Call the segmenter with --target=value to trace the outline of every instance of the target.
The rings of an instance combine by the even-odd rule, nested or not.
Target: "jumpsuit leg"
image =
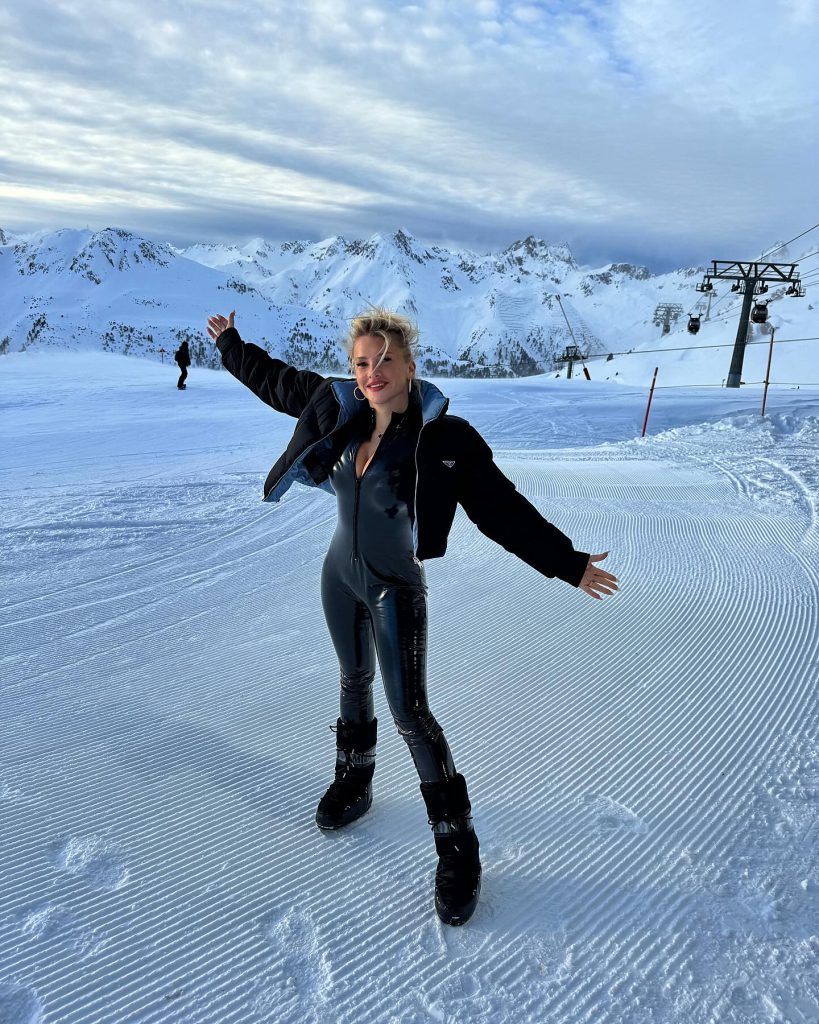
[[[321,597],[324,614],[340,667],[340,717],[345,722],[359,724],[372,721],[375,716],[373,693],[373,682],[375,670],[375,653],[373,645],[371,616],[366,604],[358,599],[342,582],[325,561],[321,578]]]
[[[421,782],[443,782],[457,774],[452,755],[440,725],[428,706],[426,683],[427,617],[426,595],[423,590],[411,587],[381,587],[370,591],[369,606],[379,664],[389,706],[399,732],[407,744]]]

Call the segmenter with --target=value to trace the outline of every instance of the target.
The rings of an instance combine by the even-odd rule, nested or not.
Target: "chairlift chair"
[[[701,324],[700,323],[700,315],[689,314],[689,321],[687,327],[688,332],[695,336],[699,332]]]
[[[766,323],[768,319],[768,302],[758,302],[754,304],[750,319],[753,323],[762,324]]]

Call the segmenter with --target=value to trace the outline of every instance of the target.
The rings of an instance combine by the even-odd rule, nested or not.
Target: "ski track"
[[[798,459],[734,458],[681,436],[657,446],[495,452],[501,466],[540,509],[583,546],[611,547],[611,568],[623,581],[620,595],[600,604],[548,581],[487,541],[459,512],[446,562],[429,562],[431,704],[470,783],[485,872],[480,910],[463,930],[440,926],[431,904],[435,857],[411,762],[377,688],[380,731],[375,803],[369,816],[336,836],[321,835],[311,819],[332,772],[337,670],[318,601],[318,577],[335,516],[330,497],[301,491],[264,513],[246,507],[247,492],[219,486],[236,524],[216,525],[205,508],[181,545],[172,521],[159,519],[149,550],[139,528],[127,539],[125,560],[110,566],[110,539],[122,525],[76,495],[77,527],[98,534],[98,543],[51,575],[51,587],[4,607],[6,686],[14,692],[0,756],[3,900],[0,906],[0,1020],[20,1024],[386,1021],[404,1024],[541,1021],[597,1024],[819,1022],[819,742],[815,734],[819,641],[816,502]],[[49,522],[15,530],[34,546]]]

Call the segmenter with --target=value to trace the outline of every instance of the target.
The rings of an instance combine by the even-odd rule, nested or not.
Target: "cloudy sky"
[[[171,243],[364,236],[403,227],[427,241],[486,251],[530,234],[570,244],[580,262],[640,261],[660,270],[715,258],[750,258],[818,221],[819,0],[417,0],[189,0],[0,0],[0,227],[14,232],[56,227],[124,227]]]

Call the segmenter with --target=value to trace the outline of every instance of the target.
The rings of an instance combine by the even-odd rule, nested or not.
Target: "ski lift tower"
[[[564,352],[560,358],[560,362],[568,362],[567,373],[567,380],[572,379],[573,364],[577,361],[584,361],[584,357],[577,345],[567,345]]]
[[[557,293],[556,298],[563,314],[569,333],[572,339],[572,344],[567,344],[563,355],[559,357],[559,361],[568,362],[567,375],[567,380],[572,378],[573,362],[578,361],[585,363],[586,356],[581,351],[562,303],[561,296]],[[588,372],[584,364],[584,370],[586,377],[590,379]]]
[[[683,313],[683,305],[672,303],[659,303],[656,308],[653,319],[653,323],[657,326],[662,326],[662,337],[670,333],[672,322],[675,323]]]
[[[767,292],[769,283],[788,284],[787,295],[794,297],[804,295],[796,270],[797,264],[789,263],[749,262],[712,260],[712,271],[706,273],[701,285],[697,286],[697,291],[708,292],[712,290],[711,280],[733,280],[732,291],[743,293],[743,302],[726,387],[740,388],[749,321],[764,323],[767,319],[767,304],[757,303],[752,318],[751,309],[755,296]]]

